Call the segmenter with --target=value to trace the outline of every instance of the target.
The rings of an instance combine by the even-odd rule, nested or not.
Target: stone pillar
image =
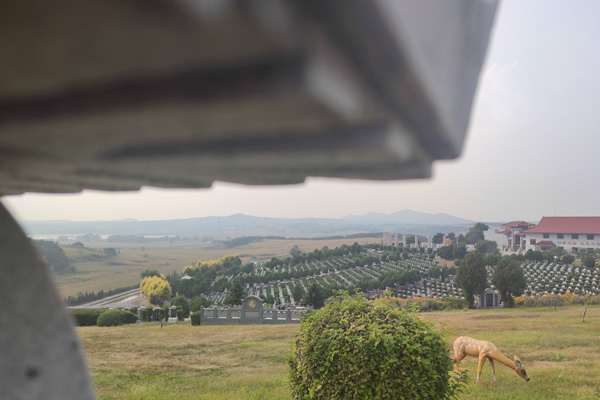
[[[0,314],[0,347],[1,351],[0,364],[0,399],[72,399],[91,400],[96,398],[85,361],[83,348],[72,324],[70,313],[65,310],[61,297],[55,287],[47,265],[39,256],[33,244],[4,207],[0,203],[0,304],[4,308]]]
[[[432,248],[433,246],[432,240],[432,236],[428,236],[428,248]]]
[[[406,248],[407,246],[407,238],[405,233],[403,233],[403,247]]]
[[[415,237],[415,241],[414,241],[416,249],[417,248],[419,248],[419,243],[417,234],[415,234],[414,239]]]

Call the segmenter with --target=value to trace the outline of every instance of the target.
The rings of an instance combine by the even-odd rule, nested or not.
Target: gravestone
[[[152,310],[152,321],[159,321],[161,320],[160,315],[160,308],[157,307]]]
[[[169,309],[169,315],[168,322],[176,322],[178,321],[177,314],[177,307],[175,306],[171,306]]]
[[[255,296],[249,296],[243,300],[242,305],[242,310],[240,324],[263,324],[263,302],[259,297]]]

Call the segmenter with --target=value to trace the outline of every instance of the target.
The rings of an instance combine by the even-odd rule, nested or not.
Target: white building
[[[536,227],[522,231],[525,236],[525,251],[531,249],[545,251],[557,246],[569,252],[576,252],[582,249],[600,250],[600,217],[543,217]]]
[[[504,224],[500,227],[503,229],[495,229],[494,233],[498,235],[502,235],[506,237],[506,245],[499,245],[500,249],[511,252],[519,252],[526,251],[523,238],[524,238],[524,233],[522,232],[536,225],[534,224],[523,221],[513,221],[506,224]],[[484,236],[485,238],[485,231]]]

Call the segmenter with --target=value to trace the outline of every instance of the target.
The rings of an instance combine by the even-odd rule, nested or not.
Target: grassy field
[[[290,399],[287,384],[288,369],[285,360],[299,325],[263,326],[207,326],[193,327],[187,324],[166,325],[162,329],[156,324],[138,324],[133,326],[106,328],[87,327],[79,329],[100,399]],[[475,383],[477,364],[475,358],[468,358],[461,362],[461,368],[469,371],[470,381],[461,399],[597,399],[596,393],[600,387],[600,307],[588,307],[585,323],[581,322],[584,306],[558,308],[522,308],[510,310],[494,310],[424,313],[421,317],[435,321],[439,327],[444,326],[452,334],[447,337],[449,350],[456,336],[466,335],[494,342],[507,358],[517,354],[531,377],[530,383],[525,382],[512,371],[500,364],[496,364],[497,384],[493,384],[490,367],[486,362],[480,384]]]
[[[69,258],[76,260],[73,264],[77,270],[77,274],[62,276],[55,276],[55,281],[62,296],[76,295],[80,292],[97,292],[102,289],[107,290],[130,286],[139,283],[141,272],[147,269],[156,269],[165,274],[171,273],[174,269],[180,274],[184,267],[198,261],[205,261],[217,259],[230,254],[239,254],[246,263],[253,257],[271,257],[288,255],[290,250],[294,245],[298,245],[301,250],[307,252],[327,246],[332,249],[343,244],[351,245],[355,242],[362,244],[376,242],[380,239],[372,238],[363,238],[361,239],[296,240],[274,240],[270,239],[232,248],[228,248],[203,244],[199,242],[119,243],[108,243],[86,244],[91,248],[100,249],[110,247],[117,249],[121,253],[114,257],[98,261],[78,261],[88,254],[87,250],[65,247],[65,252]]]

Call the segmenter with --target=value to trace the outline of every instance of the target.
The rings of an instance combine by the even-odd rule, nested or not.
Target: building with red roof
[[[503,250],[512,251],[510,252],[520,251],[524,251],[523,231],[535,226],[535,224],[530,223],[523,221],[513,221],[506,224],[501,225],[501,229],[494,232],[495,234],[505,235],[507,239],[507,243]]]
[[[553,247],[558,247],[571,252],[576,252],[582,249],[600,250],[600,217],[543,217],[537,226],[521,231],[524,234],[525,250],[548,250]]]

